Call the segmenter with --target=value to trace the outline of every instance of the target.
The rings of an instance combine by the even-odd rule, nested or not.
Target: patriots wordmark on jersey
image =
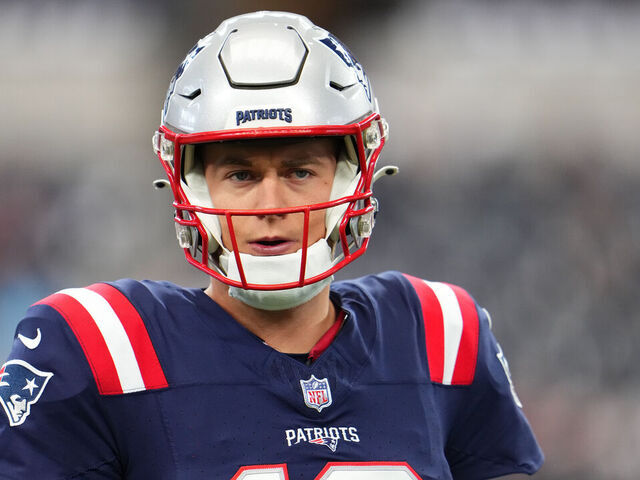
[[[0,371],[0,400],[5,414],[0,421],[0,478],[224,479],[268,480],[297,479],[349,480],[358,479],[408,480],[489,478],[515,472],[534,473],[542,462],[542,454],[515,398],[502,351],[491,333],[487,313],[461,288],[391,272],[332,285],[331,300],[344,313],[321,354],[311,364],[276,351],[246,330],[199,289],[185,289],[169,283],[127,280],[61,291],[32,306],[19,326],[10,357]]]

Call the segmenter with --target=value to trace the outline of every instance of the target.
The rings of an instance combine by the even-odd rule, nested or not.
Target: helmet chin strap
[[[254,308],[273,311],[290,309],[306,303],[320,293],[334,278],[330,276],[323,280],[301,287],[279,290],[252,290],[235,287],[229,287],[229,295]],[[274,284],[294,282],[299,280],[302,255],[302,249],[294,253],[284,255],[264,256],[256,256],[240,253],[242,267],[248,283],[265,284]],[[307,263],[305,273],[305,278],[310,278],[326,271],[332,266],[331,250],[326,240],[322,239],[307,248]],[[228,264],[227,271],[229,278],[240,282],[239,269],[234,255],[226,252],[222,253],[226,258],[220,261]]]
[[[235,287],[229,287],[229,295],[254,308],[263,310],[276,311],[291,309],[303,304],[309,301],[321,292],[333,280],[332,276],[318,282],[301,287],[284,290],[273,290],[269,291],[259,290],[247,290]]]

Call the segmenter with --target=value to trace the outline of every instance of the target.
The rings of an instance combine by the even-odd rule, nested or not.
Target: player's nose
[[[284,208],[289,207],[284,189],[280,179],[276,174],[268,174],[263,177],[256,192],[256,208],[266,210]],[[276,218],[280,218],[284,217],[284,214],[272,215],[274,214],[265,214],[257,216],[260,218],[272,217]]]

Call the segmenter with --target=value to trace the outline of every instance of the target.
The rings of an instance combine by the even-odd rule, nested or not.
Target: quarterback
[[[378,207],[371,188],[379,177],[396,173],[396,167],[375,167],[389,133],[365,71],[343,43],[302,16],[278,12],[258,12],[228,19],[191,49],[171,80],[152,146],[167,177],[155,184],[173,191],[177,239],[188,262],[210,276],[207,288],[190,290],[168,282],[124,280],[62,290],[32,305],[18,326],[10,355],[0,370],[0,479],[380,480],[486,479],[519,472],[533,475],[544,459],[514,391],[503,352],[492,334],[489,314],[461,287],[392,272],[332,283],[334,273],[366,252]]]

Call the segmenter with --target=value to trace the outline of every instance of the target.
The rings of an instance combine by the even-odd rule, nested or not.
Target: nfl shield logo
[[[307,380],[300,380],[304,400],[306,405],[310,408],[314,408],[319,412],[324,408],[330,406],[332,403],[332,398],[328,378],[318,379],[313,375]]]

